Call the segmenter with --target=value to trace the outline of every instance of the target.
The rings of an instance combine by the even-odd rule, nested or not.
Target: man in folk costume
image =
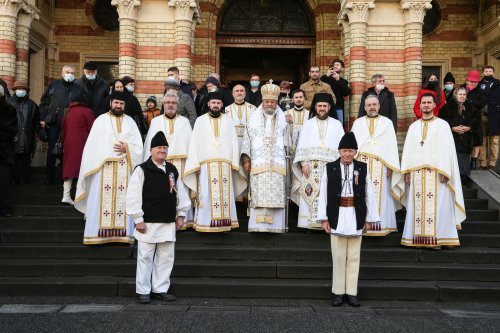
[[[286,203],[285,190],[286,162],[285,155],[285,144],[288,142],[285,115],[278,105],[278,100],[280,89],[277,85],[272,84],[272,80],[267,84],[261,87],[263,102],[250,119],[244,135],[241,152],[241,156],[245,171],[250,174],[249,197],[250,216],[248,228],[249,232],[263,232],[282,233],[286,231],[285,218],[285,207]]]
[[[183,180],[184,176],[185,164],[187,157],[188,148],[192,130],[189,119],[177,113],[177,109],[179,98],[176,92],[167,91],[163,98],[163,106],[164,114],[152,119],[150,127],[144,143],[144,148],[143,161],[145,162],[151,155],[150,144],[153,137],[158,131],[162,131],[166,137],[169,144],[169,152],[166,161],[174,165],[178,171],[180,179]],[[185,229],[192,227],[193,221],[193,209],[188,209],[186,215],[184,226]],[[189,189],[185,188],[186,192],[189,193]]]
[[[113,92],[110,101],[111,111],[98,117],[94,123],[84,147],[75,200],[75,208],[86,215],[86,221],[84,235],[84,244],[100,244],[114,242],[134,244],[134,240],[132,234],[134,226],[133,220],[127,217],[125,210],[125,197],[129,179],[135,166],[142,162],[143,146],[141,135],[135,122],[132,118],[124,114],[126,95],[122,92]]]
[[[201,116],[197,120],[190,140],[184,175],[184,182],[190,189],[196,193],[194,229],[201,232],[221,232],[228,231],[239,226],[236,211],[235,198],[245,190],[246,184],[244,177],[240,172],[239,163],[239,153],[236,130],[230,117],[221,113],[223,96],[221,92],[210,92],[207,96],[209,112]]]
[[[335,160],[338,158],[338,144],[344,133],[343,127],[339,121],[329,116],[331,109],[335,104],[331,95],[326,93],[319,93],[314,96],[315,104],[312,104],[316,116],[306,121],[302,127],[292,168],[294,174],[292,192],[292,200],[299,205],[298,227],[304,228],[322,230],[321,221],[317,220],[319,194],[321,181],[326,164]]]
[[[138,166],[133,173],[127,190],[126,203],[127,214],[134,219],[135,225],[134,236],[138,242],[136,281],[136,293],[138,294],[140,303],[150,303],[150,296],[165,301],[175,301],[175,296],[168,293],[170,285],[170,276],[174,261],[174,249],[176,238],[176,231],[182,228],[187,209],[191,206],[190,200],[180,177],[180,173],[174,165],[167,161],[169,146],[164,133],[160,130],[152,138],[149,145],[150,155],[146,161]]]
[[[229,106],[225,107],[225,113],[231,118],[236,129],[237,134],[238,138],[238,146],[240,150],[246,125],[256,109],[255,105],[245,102],[246,92],[244,86],[238,84],[233,87],[232,94],[234,98],[235,102]]]
[[[371,229],[371,223],[380,221],[370,175],[365,163],[354,160],[358,148],[355,136],[351,131],[344,135],[338,146],[340,158],[326,165],[322,179],[318,209],[318,220],[322,220],[322,227],[325,232],[330,235],[333,265],[332,294],[333,292],[332,306],[339,306],[343,304],[345,295],[350,306],[360,307],[357,297],[357,290],[359,270],[361,244],[363,231]]]
[[[396,217],[395,212],[401,208],[400,202],[401,196],[404,190],[404,181],[400,173],[400,165],[397,139],[393,124],[389,118],[379,115],[380,106],[378,97],[373,94],[365,98],[365,108],[366,116],[357,119],[353,124],[352,131],[355,135],[359,146],[358,153],[356,159],[367,164],[374,191],[381,222],[372,223],[370,230],[366,232],[365,236],[385,236],[390,233],[397,231]]]
[[[300,132],[303,125],[304,125],[305,121],[309,119],[309,110],[304,108],[304,102],[305,96],[303,91],[299,89],[294,91],[292,95],[293,108],[285,111],[285,117],[289,127],[290,139],[289,153],[294,157],[295,154]]]
[[[420,106],[422,113],[422,118],[416,121],[409,127],[404,146],[401,163],[401,174],[405,175],[406,188],[402,198],[402,203],[406,208],[406,219],[401,244],[405,246],[439,248],[443,246],[459,246],[458,232],[461,228],[461,222],[465,220],[464,201],[457,157],[453,136],[449,126],[447,122],[434,116],[433,112],[436,105],[435,97],[431,94],[422,94],[420,102]]]

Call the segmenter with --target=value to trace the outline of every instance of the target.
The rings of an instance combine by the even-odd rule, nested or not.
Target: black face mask
[[[438,86],[438,82],[436,81],[429,81],[428,84],[428,88],[433,89],[434,89]]]

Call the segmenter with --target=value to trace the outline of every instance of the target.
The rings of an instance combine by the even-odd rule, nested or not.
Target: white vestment
[[[133,244],[134,240],[132,235],[134,228],[133,220],[127,216],[125,209],[125,199],[129,178],[133,171],[135,166],[141,163],[143,151],[142,139],[136,124],[132,118],[126,115],[119,117],[107,113],[98,117],[94,123],[84,148],[77,188],[75,203],[75,208],[86,215],[86,219],[84,235],[84,244],[100,244],[112,242],[120,242]],[[127,150],[125,154],[114,152],[114,145],[120,141],[124,142]]]
[[[401,171],[403,175],[407,173],[411,174],[411,181],[410,186],[406,186],[402,199],[402,203],[406,208],[406,219],[401,244],[407,246],[419,247],[456,246],[460,245],[458,237],[457,229],[461,229],[461,222],[466,219],[460,175],[455,146],[451,130],[447,122],[439,118],[435,117],[430,120],[417,120],[409,127],[406,138],[401,163]],[[447,183],[440,183],[440,174],[449,179]]]
[[[250,158],[251,162],[249,193],[249,199],[250,215],[248,228],[249,232],[265,232],[282,233],[286,231],[285,220],[285,206],[286,202],[285,193],[286,160],[285,155],[286,129],[287,125],[283,111],[278,106],[274,115],[270,116],[265,114],[260,106],[250,119],[245,132],[241,149],[243,158]]]
[[[184,175],[184,182],[192,191],[196,192],[194,227],[195,231],[208,232],[221,232],[228,231],[239,226],[236,211],[235,198],[245,190],[246,184],[244,177],[240,174],[239,161],[239,152],[236,131],[230,117],[222,113],[218,118],[212,117],[209,112],[197,119],[190,141]]]
[[[309,115],[310,111],[304,108],[302,110],[298,110],[294,108],[285,111],[285,115],[292,115],[292,124],[288,125],[290,128],[290,143],[289,150],[291,155],[294,156],[296,152],[297,145],[299,140],[299,135],[304,124],[309,119]],[[293,158],[292,161],[293,163]]]
[[[293,163],[292,169],[293,173],[292,200],[299,205],[298,227],[312,229],[317,229],[321,230],[321,222],[317,218],[318,203],[321,181],[326,164],[335,160],[338,158],[338,145],[340,140],[344,134],[344,129],[339,121],[330,117],[324,120],[320,120],[316,117],[306,121],[301,130]],[[304,164],[308,165],[311,172],[309,178],[303,177],[302,168]]]
[[[367,164],[374,191],[381,222],[371,224],[372,228],[366,232],[365,236],[384,236],[392,232],[397,232],[397,226],[395,212],[401,208],[400,201],[404,188],[404,181],[401,175],[397,140],[392,121],[386,117],[380,115],[372,118],[367,116],[359,118],[354,122],[351,130],[355,135],[358,146],[358,152],[356,159]],[[390,179],[387,175],[388,169],[393,170]]]
[[[143,162],[145,161],[151,156],[150,147],[152,138],[160,131],[164,133],[167,139],[168,145],[168,154],[166,160],[174,165],[177,169],[181,180],[184,178],[185,164],[187,156],[189,141],[192,133],[192,129],[189,120],[185,117],[177,114],[174,118],[170,119],[164,114],[160,116],[153,118],[147,135],[144,144]],[[193,213],[193,209],[187,209],[185,224],[183,230],[192,227],[194,214]],[[189,193],[189,191],[186,186],[185,190]]]
[[[242,104],[233,103],[225,108],[225,112],[232,120],[235,127],[238,139],[238,146],[240,150],[246,125],[256,109],[255,105],[245,102]]]
[[[144,220],[143,202],[142,198],[145,175],[142,167],[137,167],[132,174],[126,196],[126,203],[127,215],[133,218],[135,224],[145,222],[146,226],[145,232],[141,233],[136,230],[134,232],[134,236],[138,241],[137,268],[136,275],[136,292],[139,294],[160,293],[168,291],[170,284],[170,275],[173,267],[174,259],[174,243],[176,240],[176,225],[175,221],[164,221],[167,223],[149,223]],[[185,217],[191,203],[184,185],[179,177],[176,185],[177,193],[177,216],[181,217]],[[165,163],[159,165],[154,163],[159,169],[165,172]]]

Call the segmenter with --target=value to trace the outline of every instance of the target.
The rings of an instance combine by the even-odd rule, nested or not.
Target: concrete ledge
[[[500,175],[494,172],[489,170],[485,171],[481,170],[472,170],[469,177],[472,181],[470,186],[477,189],[478,193],[478,198],[487,199],[488,201],[488,209],[500,209]]]

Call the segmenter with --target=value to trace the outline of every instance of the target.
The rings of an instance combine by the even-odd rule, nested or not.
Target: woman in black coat
[[[473,134],[481,124],[481,116],[479,111],[474,106],[467,97],[467,90],[464,88],[460,88],[455,91],[454,98],[449,100],[446,106],[447,110],[445,119],[449,124],[452,131],[456,149],[461,178],[470,175],[470,166],[471,154],[474,144],[474,139]]]

